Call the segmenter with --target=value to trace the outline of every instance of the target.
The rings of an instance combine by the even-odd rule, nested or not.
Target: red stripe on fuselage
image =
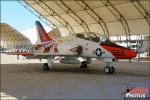
[[[124,48],[118,47],[116,47],[104,45],[99,45],[101,46],[108,51],[114,56],[118,59],[128,59],[136,57],[136,53],[135,52],[128,49],[126,49],[123,47]]]

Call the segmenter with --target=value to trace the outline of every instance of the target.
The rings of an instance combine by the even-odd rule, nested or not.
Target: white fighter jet
[[[136,52],[133,51],[129,49],[118,45],[112,42],[108,39],[106,38],[98,42],[100,40],[99,37],[95,36],[96,37],[85,37],[86,33],[79,33],[72,35],[67,36],[56,40],[48,35],[39,21],[36,21],[35,23],[36,25],[38,40],[36,44],[31,48],[30,52],[7,52],[7,54],[14,55],[19,55],[26,56],[27,59],[47,59],[47,63],[44,63],[43,68],[44,71],[47,71],[52,68],[52,63],[57,60],[59,60],[61,64],[62,63],[72,64],[76,64],[80,63],[78,59],[75,59],[80,57],[85,59],[85,60],[81,62],[81,68],[87,68],[87,65],[91,63],[92,59],[92,58],[101,59],[105,61],[106,63],[106,65],[104,69],[104,72],[108,74],[109,73],[114,73],[115,69],[112,63],[113,63],[113,61],[120,59],[130,59],[136,57]]]

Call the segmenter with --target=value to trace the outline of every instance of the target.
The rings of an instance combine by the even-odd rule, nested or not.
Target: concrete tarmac
[[[126,96],[121,94],[126,91],[127,87],[131,88],[133,87],[138,88],[142,87],[143,88],[148,88],[149,86],[149,73],[150,69],[149,65],[150,63],[146,62],[136,63],[138,62],[133,62],[131,63],[124,61],[117,62],[115,65],[116,69],[116,71],[113,75],[109,74],[104,74],[103,69],[105,65],[105,63],[101,61],[93,61],[92,64],[88,65],[90,67],[87,69],[80,69],[78,64],[76,65],[63,64],[57,63],[53,64],[53,69],[49,71],[46,72],[42,70],[42,65],[44,65],[40,63],[36,64],[2,64],[1,67],[1,93],[6,94],[14,98],[19,99],[65,99],[63,100],[70,99],[122,99]],[[6,97],[1,97],[4,98]]]

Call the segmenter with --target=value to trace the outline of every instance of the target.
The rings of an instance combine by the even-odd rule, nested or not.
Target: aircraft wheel
[[[111,74],[115,72],[115,68],[113,66],[109,68],[112,70],[110,72]]]
[[[44,71],[48,71],[49,69],[48,63],[44,63],[43,68]]]
[[[111,70],[110,67],[105,67],[104,70],[105,73],[108,74],[109,74]]]
[[[87,68],[87,62],[86,61],[82,61],[80,68]]]

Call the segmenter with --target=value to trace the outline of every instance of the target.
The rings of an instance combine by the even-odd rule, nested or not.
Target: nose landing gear
[[[113,66],[111,67],[106,67],[104,68],[104,72],[107,74],[113,74],[115,72],[115,68]]]
[[[111,63],[108,63],[104,69],[104,72],[107,74],[113,74],[115,71],[114,65],[113,67]]]

